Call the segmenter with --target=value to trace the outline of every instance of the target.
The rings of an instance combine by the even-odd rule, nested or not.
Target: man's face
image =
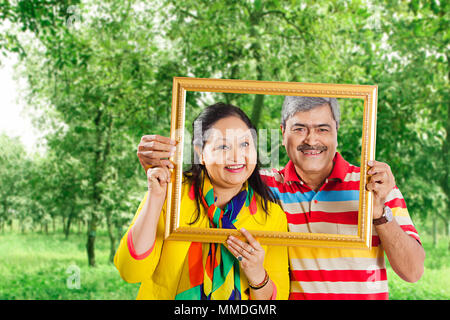
[[[288,155],[295,165],[297,173],[304,179],[311,175],[323,175],[331,173],[333,166],[333,161],[337,146],[337,133],[336,122],[333,118],[330,106],[327,103],[311,110],[298,112],[286,121],[285,128],[282,128],[283,138],[283,144],[285,147]]]

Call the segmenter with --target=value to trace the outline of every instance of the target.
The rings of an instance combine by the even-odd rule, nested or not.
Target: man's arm
[[[375,226],[378,235],[393,270],[404,280],[410,282],[415,282],[419,280],[423,274],[424,268],[425,251],[421,245],[412,237],[407,234],[394,219],[390,222]],[[376,161],[368,161],[371,168],[368,172],[371,176],[366,188],[374,194],[374,206],[373,219],[377,219],[382,216],[387,196],[395,186],[395,180],[390,168],[387,164]]]
[[[425,252],[423,248],[417,240],[407,234],[400,226],[394,218],[392,221],[381,225],[375,226],[377,232],[392,268],[403,280],[410,282],[417,282],[422,276],[424,269]]]

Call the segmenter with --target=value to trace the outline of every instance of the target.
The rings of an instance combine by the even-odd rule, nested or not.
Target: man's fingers
[[[368,170],[368,174],[372,175],[377,173],[380,172],[389,172],[390,170],[390,168],[388,164],[381,162],[373,160],[372,160],[368,162],[368,164],[371,168]]]
[[[145,135],[141,138],[141,142],[146,142],[155,141],[160,142],[164,144],[167,144],[175,146],[176,145],[176,141],[164,136],[156,135]]]
[[[382,184],[375,182],[371,182],[367,184],[366,187],[367,190],[375,193],[379,193],[382,189],[383,188]]]
[[[140,156],[151,159],[157,159],[168,158],[172,156],[172,154],[168,152],[160,151],[155,151],[152,150],[148,151],[138,151],[138,156]]]
[[[176,149],[176,146],[169,144],[159,142],[155,140],[154,141],[146,142],[142,143],[142,142],[139,144],[138,149],[140,151],[146,151],[150,150],[159,151],[164,151],[174,153]]]
[[[174,168],[174,164],[169,160],[160,160],[161,167],[162,166],[164,166],[169,168],[172,169]]]
[[[167,167],[170,169],[174,169],[174,165],[170,160],[164,159],[156,159],[144,157],[142,157],[138,160],[140,160],[142,167],[144,167],[145,171],[146,171],[150,168],[158,166],[159,167]]]
[[[370,182],[383,183],[388,181],[388,176],[386,172],[380,172],[375,174],[370,177]]]

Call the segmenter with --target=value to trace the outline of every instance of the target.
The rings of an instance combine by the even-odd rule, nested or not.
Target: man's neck
[[[334,165],[334,161],[329,170],[325,170],[321,172],[303,172],[295,166],[295,170],[299,178],[310,188],[316,192],[319,190],[331,173],[333,169]]]

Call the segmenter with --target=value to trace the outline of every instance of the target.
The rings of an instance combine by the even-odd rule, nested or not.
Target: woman
[[[236,106],[218,103],[203,110],[193,125],[194,165],[184,174],[181,199],[180,227],[185,226],[205,228],[238,228],[249,243],[230,236],[224,244],[175,241],[164,241],[165,201],[170,172],[167,167],[154,167],[147,170],[148,192],[142,201],[127,233],[122,240],[115,257],[115,264],[124,280],[128,282],[142,282],[137,299],[217,299],[221,300],[236,299],[287,299],[289,292],[289,281],[287,248],[279,246],[261,246],[247,230],[264,230],[287,231],[286,215],[273,200],[270,191],[260,178],[257,161],[255,129],[246,115]]]

